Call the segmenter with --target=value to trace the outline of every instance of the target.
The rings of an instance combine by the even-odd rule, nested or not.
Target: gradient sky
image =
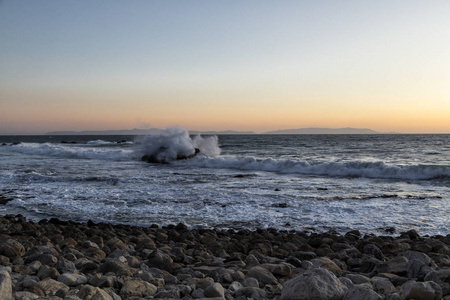
[[[433,132],[450,133],[450,1],[363,1],[210,1],[120,1],[0,0],[0,134],[37,134],[55,130],[96,130],[180,126],[193,130],[252,130],[258,132],[279,129],[310,127],[346,127],[369,128],[380,131],[429,133]]]

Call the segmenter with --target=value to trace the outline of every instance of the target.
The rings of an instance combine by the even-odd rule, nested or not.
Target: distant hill
[[[164,129],[153,128],[149,129],[141,129],[119,130],[93,131],[54,131],[46,133],[46,135],[157,135],[162,133]],[[189,133],[193,135],[197,134],[212,135],[218,135],[222,134],[225,135],[248,134],[256,134],[251,131],[234,131],[228,130],[226,131],[189,131]]]
[[[339,128],[335,129],[331,128],[309,128],[291,129],[279,130],[266,132],[263,134],[379,134],[379,132],[369,129],[364,129],[352,128],[346,127],[348,128]]]

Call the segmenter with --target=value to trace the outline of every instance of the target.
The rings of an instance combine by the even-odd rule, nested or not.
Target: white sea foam
[[[389,165],[381,161],[373,162],[356,161],[346,162],[333,162],[311,163],[306,161],[294,160],[277,160],[270,158],[259,160],[252,157],[220,157],[216,158],[204,157],[198,157],[188,162],[179,162],[179,164],[187,164],[198,167],[213,168],[236,169],[240,170],[273,172],[308,175],[343,176],[349,176],[369,178],[401,179],[406,180],[418,180],[444,178],[450,178],[450,166],[426,165]]]
[[[114,144],[116,143],[108,141],[100,140],[94,140],[92,141],[88,141],[87,144],[90,145],[107,145]]]
[[[140,156],[152,157],[154,161],[167,163],[172,162],[180,158],[190,157],[196,154],[196,149],[199,149],[202,155],[214,157],[220,155],[220,150],[217,137],[202,138],[201,136],[198,136],[193,139],[190,138],[188,131],[180,127],[177,126],[166,129],[160,135],[151,135],[143,137],[138,140],[138,145],[136,148],[136,153]]]
[[[83,147],[71,145],[66,145],[46,143],[42,144],[38,143],[21,143],[7,148],[12,151],[24,154],[35,155],[73,159],[91,159],[114,160],[129,160],[132,153],[132,150],[101,148]]]

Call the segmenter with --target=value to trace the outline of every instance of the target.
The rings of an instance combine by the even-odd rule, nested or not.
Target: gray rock
[[[14,258],[23,256],[25,253],[25,249],[23,245],[19,242],[15,240],[11,239],[8,239],[0,245],[0,255],[3,255],[9,258]]]
[[[45,279],[37,283],[36,286],[39,289],[47,296],[57,296],[63,298],[69,290],[69,287],[63,283],[57,281],[50,278],[45,278]]]
[[[265,290],[255,287],[245,287],[240,289],[235,292],[235,297],[237,298],[242,296],[247,297],[246,299],[250,298],[256,300],[260,300],[267,299],[267,294],[265,291]]]
[[[159,269],[168,271],[168,272],[172,273],[173,269],[173,261],[171,257],[167,254],[163,253],[163,252],[158,250],[154,250],[149,256],[147,261],[147,265],[151,267],[155,267]]]
[[[318,268],[305,271],[300,275],[284,283],[281,299],[286,300],[305,300],[309,299],[314,300],[320,300],[324,299],[331,300],[337,300],[342,298],[347,290],[347,287],[342,283],[339,280],[334,274],[327,270],[322,268]]]
[[[285,264],[262,264],[260,266],[270,271],[273,275],[282,277],[286,277],[290,276],[292,272],[292,268],[289,265]]]
[[[39,269],[37,275],[41,280],[46,278],[50,278],[55,279],[61,274],[57,271],[57,269],[46,265],[42,265]]]
[[[363,275],[357,274],[348,274],[344,276],[348,278],[355,284],[370,283],[370,278],[367,277]]]
[[[247,279],[246,277],[242,283],[243,286],[246,287],[259,287],[259,283],[257,279],[252,277],[247,277]]]
[[[89,279],[89,284],[95,287],[103,288],[108,287],[113,287],[116,280],[116,277],[114,276],[108,276],[97,274],[93,274]]]
[[[115,249],[123,250],[128,248],[123,241],[116,237],[114,237],[112,238],[106,242],[106,246],[112,251],[117,250]]]
[[[377,269],[378,273],[390,273],[402,276],[407,274],[407,267],[408,259],[405,257],[401,256],[397,256],[385,263],[378,266]]]
[[[33,274],[37,273],[42,265],[43,264],[39,261],[33,261],[33,262],[28,265],[28,266],[30,269],[32,273]]]
[[[138,279],[131,279],[125,281],[120,291],[121,296],[127,298],[125,297],[135,296],[142,297],[146,296],[153,295],[157,292],[157,287],[154,285],[142,280]]]
[[[422,271],[422,268],[426,266],[423,261],[422,261],[418,259],[412,259],[408,261],[407,266],[407,274],[409,278],[417,278],[421,275]]]
[[[88,281],[87,277],[85,275],[79,274],[69,273],[65,273],[59,276],[58,275],[57,281],[62,282],[68,286],[76,286],[82,284],[86,284]]]
[[[19,287],[26,288],[30,288],[36,285],[39,281],[40,280],[39,277],[35,276],[24,276],[20,282],[18,284]]]
[[[347,288],[350,288],[354,286],[354,284],[349,278],[345,277],[340,277],[338,278],[340,282],[344,284]]]
[[[60,259],[57,264],[56,267],[56,268],[61,274],[64,273],[74,273],[76,272],[76,268],[75,264],[71,261],[64,259]]]
[[[441,287],[437,283],[430,281],[424,282],[408,281],[401,287],[401,291],[405,300],[413,299],[420,300],[436,300],[441,299],[443,295]]]
[[[206,288],[204,291],[204,293],[205,297],[209,298],[218,297],[224,297],[225,295],[225,291],[223,287],[220,283],[214,283]]]
[[[204,290],[199,288],[195,289],[191,294],[192,298],[197,299],[203,298],[205,297],[204,292]]]
[[[232,294],[234,293],[238,290],[244,287],[240,282],[236,281],[235,281],[233,282],[232,282],[228,288],[228,292],[229,290]]]
[[[179,289],[177,288],[173,288],[173,289],[158,291],[154,296],[154,298],[159,299],[157,298],[166,299],[180,299],[181,294]]]
[[[48,253],[45,253],[37,257],[37,260],[41,262],[43,266],[44,265],[51,266],[57,265],[56,264],[58,261],[57,257],[53,255]]]
[[[438,283],[441,287],[444,295],[449,295],[450,293],[450,269],[439,269],[441,270],[436,270],[428,273],[424,278],[424,281],[432,281]]]
[[[391,283],[389,279],[377,277],[378,278],[372,278],[372,280],[371,280],[374,291],[381,295],[389,296],[395,292],[395,286]]]
[[[10,273],[5,270],[0,270],[0,299],[5,300],[12,300],[12,283]]]
[[[256,266],[259,266],[260,264],[259,260],[252,254],[250,254],[246,257],[245,262],[246,264],[249,269]]]
[[[133,275],[128,265],[128,262],[126,258],[122,256],[121,256],[117,258],[108,258],[104,260],[102,266],[101,264],[98,271],[104,274],[111,272],[119,276],[126,275],[124,276],[129,276]]]
[[[400,254],[410,260],[416,259],[422,262],[426,265],[434,268],[437,267],[435,263],[427,254],[421,252],[409,250],[402,253]]]
[[[276,278],[271,272],[266,269],[259,266],[257,266],[250,269],[247,274],[248,277],[252,277],[258,280],[258,282],[262,283],[263,285],[270,284],[277,284],[278,280]]]
[[[373,244],[368,244],[364,246],[363,251],[364,254],[370,255],[376,258],[377,259],[383,259],[384,256],[382,252],[379,247]]]
[[[356,285],[351,288],[347,290],[347,291],[344,295],[343,300],[362,300],[360,299],[369,300],[382,300],[383,298],[378,294],[367,286],[363,285]]]
[[[329,258],[323,257],[319,257],[321,258],[313,259],[311,261],[313,264],[313,268],[322,268],[326,269],[331,272],[338,276],[342,274],[342,269],[331,260]]]
[[[85,285],[77,292],[77,296],[82,299],[101,300],[113,300],[113,297],[110,295],[105,291],[99,288],[91,286],[92,285]]]
[[[39,298],[39,296],[31,292],[25,291],[14,292],[14,299],[17,300],[34,300]],[[2,297],[1,299],[3,299]]]

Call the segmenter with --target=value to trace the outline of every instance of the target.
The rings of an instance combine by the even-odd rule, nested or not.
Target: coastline
[[[267,229],[245,230],[188,229],[185,225],[141,227],[88,222],[80,223],[55,219],[43,220],[37,223],[27,220],[21,215],[0,217],[0,299],[62,299],[199,299],[203,298],[232,299],[311,299],[312,295],[318,299],[450,299],[450,236],[421,236],[412,230],[396,236],[362,235],[356,230],[340,235],[332,232],[322,233],[310,233]]]

